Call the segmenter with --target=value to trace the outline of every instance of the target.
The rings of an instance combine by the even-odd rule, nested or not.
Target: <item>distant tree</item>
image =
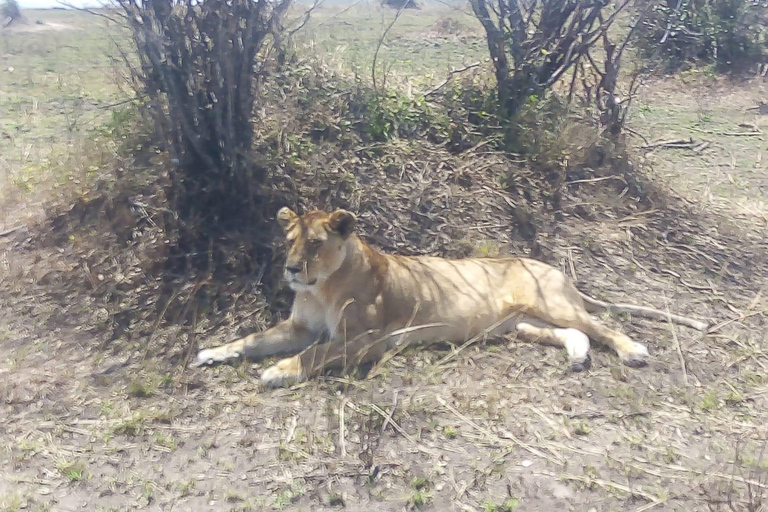
[[[4,0],[2,4],[0,4],[0,24],[5,27],[18,20],[21,18],[21,11],[18,4],[16,0]]]
[[[414,0],[381,0],[381,5],[400,10],[401,9],[420,9]]]

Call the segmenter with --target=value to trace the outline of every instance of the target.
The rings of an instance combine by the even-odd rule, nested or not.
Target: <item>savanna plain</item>
[[[525,164],[477,144],[457,152],[430,136],[396,137],[363,146],[329,145],[314,135],[333,125],[343,94],[310,78],[310,69],[369,82],[375,47],[396,11],[365,2],[321,5],[295,39],[304,56],[292,72],[301,76],[284,89],[285,103],[258,112],[257,140],[277,139],[272,156],[305,199],[303,207],[345,206],[359,214],[361,235],[374,245],[399,253],[455,256],[533,255],[563,269],[583,291],[603,300],[647,305],[711,322],[709,333],[624,315],[603,318],[648,346],[652,357],[647,368],[625,368],[610,351],[595,347],[589,372],[570,374],[564,351],[505,339],[479,340],[468,345],[403,351],[362,375],[334,375],[281,390],[261,390],[258,375],[271,361],[201,369],[189,365],[197,350],[270,325],[288,312],[284,293],[266,289],[280,271],[280,260],[255,262],[242,276],[226,307],[206,303],[213,276],[157,275],[154,237],[162,204],[151,180],[167,163],[163,154],[134,134],[138,123],[121,53],[130,49],[128,32],[104,16],[69,10],[25,11],[26,22],[0,30],[0,511],[226,510],[527,511],[764,510],[768,499],[768,342],[766,335],[768,256],[768,157],[765,77],[729,78],[702,68],[643,79],[629,115],[627,140],[636,175],[566,175],[560,213],[520,215],[521,194],[510,192],[510,169]],[[481,27],[464,4],[425,3],[420,10],[405,10],[389,31],[377,55],[379,84],[428,108],[439,94],[422,94],[440,85],[453,69],[471,67],[452,80],[488,80],[487,45]],[[317,111],[287,115],[279,109],[299,109],[315,93]],[[243,218],[242,231],[254,228]]]

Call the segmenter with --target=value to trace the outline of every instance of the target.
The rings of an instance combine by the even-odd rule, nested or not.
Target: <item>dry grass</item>
[[[765,228],[723,200],[714,212],[686,190],[653,203],[644,192],[658,176],[682,168],[672,157],[654,160],[654,174],[641,174],[631,188],[610,169],[581,168],[568,175],[559,220],[545,209],[532,172],[483,146],[453,154],[418,127],[409,138],[374,142],[359,125],[339,137],[319,137],[312,121],[349,120],[333,90],[321,101],[301,101],[313,87],[284,84],[282,108],[264,112],[258,127],[263,152],[276,167],[274,186],[304,207],[346,206],[360,213],[363,235],[376,246],[402,253],[458,254],[533,254],[571,273],[581,289],[600,299],[642,303],[714,321],[710,335],[634,318],[606,319],[652,349],[652,364],[646,369],[626,369],[607,351],[595,350],[591,372],[569,375],[564,353],[507,339],[489,340],[465,347],[404,352],[364,377],[335,376],[268,393],[258,388],[259,363],[194,371],[185,365],[198,343],[215,344],[246,330],[264,327],[285,311],[284,295],[264,284],[275,281],[263,261],[250,262],[230,239],[220,241],[232,254],[227,270],[204,275],[173,274],[157,262],[167,262],[161,176],[145,172],[164,163],[151,149],[135,160],[116,154],[131,187],[119,188],[111,177],[82,200],[0,239],[0,509],[9,510],[127,509],[156,510],[434,510],[499,511],[520,510],[758,510],[768,485],[762,447],[768,434],[764,284],[768,275]],[[676,103],[686,91],[657,89],[659,106]],[[716,140],[723,152],[738,152],[743,139],[724,136]],[[727,190],[760,199],[761,181],[747,191]],[[655,141],[666,134],[642,132]],[[504,185],[517,184],[514,195]]]

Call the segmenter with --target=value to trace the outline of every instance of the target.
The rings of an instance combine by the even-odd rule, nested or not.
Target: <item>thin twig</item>
[[[339,436],[340,454],[342,458],[346,457],[347,453],[346,449],[345,434],[346,436],[345,427],[345,408],[348,398],[344,397],[341,402],[339,409]]]
[[[759,136],[766,135],[762,132],[758,131],[754,132],[721,132],[720,135],[729,136],[735,136],[746,137]]]
[[[687,139],[689,140],[683,139],[665,140],[656,142],[642,146],[641,149],[653,149],[658,147],[673,148],[693,149],[701,143],[695,141],[691,138]]]
[[[124,23],[125,19],[124,15],[118,14],[121,19],[116,19],[103,13],[98,12],[93,10],[89,8],[77,6],[70,3],[59,0],[57,3],[62,6],[71,9],[87,13],[91,15],[104,18],[111,22],[118,24]]]
[[[373,58],[372,67],[372,83],[374,91],[377,91],[376,72],[378,56],[384,40],[389,32],[395,24],[401,15],[404,11],[409,2],[405,1],[398,11],[393,19],[390,23],[382,33],[378,41]]]
[[[324,0],[315,0],[312,6],[307,9],[302,16],[301,21],[296,27],[288,31],[286,37],[289,39],[297,32],[304,28],[309,21],[314,10],[318,7],[324,3]]]
[[[434,369],[430,372],[430,376],[435,375],[441,368],[447,362],[455,357],[465,349],[473,344],[486,337],[494,330],[515,316],[519,315],[520,311],[513,311],[476,335],[469,339],[459,347],[453,350],[434,364]]]
[[[96,107],[99,109],[108,109],[112,108],[126,104],[138,101],[148,96],[147,94],[143,94],[132,98],[131,98],[113,103]]]
[[[664,468],[673,471],[688,473],[701,476],[706,476],[726,480],[732,480],[744,484],[753,486],[762,489],[768,490],[768,484],[758,481],[750,479],[737,475],[708,470],[700,470],[693,468],[672,464],[664,464],[656,463],[636,456],[632,458],[638,462],[645,464],[650,464],[654,466]],[[663,474],[663,478],[682,478],[676,475]]]
[[[10,235],[22,229],[23,226],[16,226],[18,227],[11,228],[4,231],[0,232],[0,238],[9,236]]]
[[[663,321],[669,319],[678,324],[686,326],[704,332],[708,330],[709,324],[704,322],[679,315],[665,312],[648,307],[629,304],[613,304],[595,299],[579,291],[579,294],[588,306],[593,306],[587,310],[593,312],[600,309],[618,313],[627,313],[642,317]]]
[[[390,423],[396,431],[402,435],[406,440],[415,445],[418,450],[424,453],[435,456],[439,453],[435,451],[428,448],[414,438],[409,434],[399,425],[393,420],[390,420]],[[389,415],[375,404],[369,404],[372,410],[376,412],[384,418],[385,418]]]
[[[487,58],[482,61],[478,61],[474,63],[468,65],[461,68],[455,69],[449,72],[448,76],[438,85],[432,89],[426,92],[422,96],[424,99],[436,93],[450,82],[453,78],[456,75],[477,67],[484,63],[489,62],[491,58]]]
[[[398,404],[398,395],[399,391],[394,389],[393,398],[393,402],[392,407],[386,418],[385,418],[380,431],[384,432],[386,428],[392,419]]]
[[[595,183],[604,181],[614,179],[622,181],[625,181],[623,177],[619,176],[605,176],[601,177],[586,179],[581,179],[570,181],[565,182],[565,184],[569,185],[583,183]]]
[[[506,444],[502,442],[508,440],[532,454],[544,459],[558,464],[562,465],[566,462],[560,457],[551,456],[531,446],[519,439],[510,432],[504,431],[504,437],[497,435],[476,423],[461,413],[440,396],[436,394],[435,398],[440,404],[451,412],[463,422],[475,429],[476,431],[501,444]]]
[[[665,307],[667,315],[667,320],[672,334],[676,349],[680,362],[682,370],[684,383],[687,387],[689,384],[686,362],[684,356],[679,339],[677,335],[676,330],[672,321],[671,314],[665,297]]]
[[[767,313],[763,310],[759,310],[744,314],[737,318],[730,319],[717,324],[708,330],[708,335],[716,332],[728,325],[735,322],[739,322],[751,317]]]
[[[659,500],[659,497],[646,492],[641,489],[628,487],[619,483],[598,478],[593,478],[588,476],[568,474],[562,474],[558,477],[564,480],[576,481],[587,484],[594,484],[604,488],[610,488],[618,490],[634,496],[641,497],[650,501],[655,502]]]
[[[319,23],[317,26],[318,27],[322,26],[348,11],[354,7],[360,4],[364,0],[358,0],[344,9],[338,13],[337,13],[325,20]]]

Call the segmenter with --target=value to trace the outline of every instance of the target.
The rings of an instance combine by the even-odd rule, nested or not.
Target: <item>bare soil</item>
[[[296,186],[315,206],[350,206],[360,213],[363,234],[376,245],[401,252],[442,254],[532,254],[565,269],[588,294],[614,301],[644,303],[713,322],[710,335],[634,318],[606,319],[651,348],[652,365],[641,369],[623,368],[613,353],[596,348],[590,372],[569,374],[564,353],[507,339],[490,341],[467,347],[409,351],[374,369],[367,377],[329,377],[284,390],[261,391],[257,378],[263,363],[194,370],[185,364],[197,348],[224,342],[242,330],[261,328],[286,308],[266,309],[259,276],[242,276],[249,292],[220,315],[184,316],[198,307],[200,283],[178,283],[175,302],[158,299],[155,305],[128,305],[141,279],[113,274],[144,268],[127,262],[143,253],[137,242],[120,249],[121,263],[93,261],[99,244],[76,239],[101,226],[140,225],[145,211],[119,207],[119,195],[111,208],[78,206],[0,238],[3,270],[0,313],[1,409],[0,499],[5,510],[338,510],[708,510],[754,510],[768,484],[762,451],[766,433],[765,286],[768,264],[765,230],[741,218],[691,212],[684,200],[671,197],[649,209],[639,197],[620,196],[624,186],[581,182],[568,186],[561,219],[536,214],[533,238],[521,236],[520,199],[499,184],[511,170],[508,159],[469,151],[458,156],[422,143],[382,143],[377,157],[344,161],[322,178],[335,194],[319,193],[309,174]],[[168,309],[169,322],[148,326],[135,317],[120,329],[120,311]],[[102,244],[120,243],[114,229],[99,236]],[[386,155],[399,155],[397,163],[385,167]]]

